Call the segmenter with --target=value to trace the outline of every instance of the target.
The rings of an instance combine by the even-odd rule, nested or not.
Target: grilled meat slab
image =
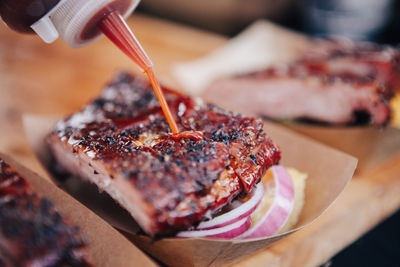
[[[224,79],[215,82],[207,89],[205,97],[213,99],[220,105],[227,108],[234,107],[239,111],[246,112],[277,120],[296,119],[308,119],[325,123],[343,125],[356,123],[357,118],[356,113],[367,113],[369,123],[377,125],[385,125],[390,117],[390,108],[384,88],[375,82],[354,81],[350,82],[336,77],[310,75],[296,67],[287,67],[282,71],[276,68],[272,68],[249,75]]]
[[[57,212],[51,201],[37,195],[26,181],[0,158],[0,266],[91,266],[85,254],[85,248],[86,244],[78,232],[78,228],[73,226],[66,222],[62,215]]]
[[[287,65],[276,66],[256,72],[239,76],[223,78],[213,83],[204,94],[205,98],[213,99],[222,106],[252,113],[275,119],[309,119],[325,123],[345,125],[357,123],[361,113],[367,116],[366,122],[379,126],[384,125],[390,120],[390,110],[389,101],[396,90],[400,90],[399,69],[400,54],[398,50],[366,43],[356,43],[341,39],[315,41],[308,54],[297,61]]]
[[[133,216],[145,232],[151,235],[164,235],[188,228],[221,208],[241,192],[248,192],[259,180],[268,168],[279,161],[280,153],[277,147],[263,131],[262,121],[223,110],[215,106],[164,88],[165,95],[181,131],[202,131],[204,139],[195,141],[189,138],[176,139],[171,133],[153,90],[148,82],[128,74],[121,74],[102,91],[101,95],[86,106],[82,110],[59,122],[54,130],[48,137],[48,142],[56,160],[64,169],[94,183],[112,197]]]

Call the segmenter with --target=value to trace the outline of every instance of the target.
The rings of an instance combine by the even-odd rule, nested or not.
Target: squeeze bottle
[[[4,22],[12,29],[16,31],[25,33],[34,32],[38,35],[47,43],[53,43],[59,36],[71,47],[75,48],[85,46],[99,38],[102,32],[117,46],[137,64],[147,75],[153,87],[160,102],[161,107],[173,133],[179,133],[178,127],[170,110],[160,86],[155,77],[153,70],[153,64],[136,38],[123,19],[131,14],[138,4],[140,0],[0,0],[0,15]]]

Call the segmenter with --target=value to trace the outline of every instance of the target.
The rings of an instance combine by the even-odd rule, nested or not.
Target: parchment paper
[[[244,31],[237,36],[231,39],[227,44],[212,52],[208,56],[194,61],[176,64],[172,67],[172,71],[175,77],[182,86],[188,93],[193,94],[201,95],[202,91],[215,79],[221,76],[239,74],[253,71],[264,68],[273,64],[287,62],[295,58],[302,53],[309,43],[308,38],[296,33],[275,25],[267,21],[261,20],[255,22]]]

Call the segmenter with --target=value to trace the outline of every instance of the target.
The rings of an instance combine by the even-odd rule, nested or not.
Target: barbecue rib
[[[79,235],[77,227],[69,225],[61,215],[56,210],[50,200],[41,197],[34,193],[30,185],[17,173],[0,158],[0,266],[91,266],[85,254],[85,242]]]
[[[58,164],[69,172],[95,183],[112,197],[133,216],[145,232],[151,235],[160,235],[171,234],[179,230],[186,229],[218,210],[242,192],[248,192],[270,166],[277,163],[281,157],[277,147],[263,131],[262,121],[225,111],[217,107],[164,88],[166,97],[181,131],[201,131],[204,137],[201,141],[188,138],[177,138],[171,134],[156,97],[148,82],[128,74],[122,74],[101,92],[100,96],[78,112],[57,124],[55,129],[48,137],[48,142]]]
[[[370,123],[380,126],[386,124],[390,118],[390,110],[389,101],[395,91],[400,90],[399,69],[400,54],[398,50],[388,47],[382,47],[367,43],[356,43],[343,39],[315,41],[308,54],[299,60],[288,65],[276,66],[256,72],[240,76],[223,78],[214,82],[204,93],[205,98],[211,98],[224,107],[231,108],[275,119],[306,119],[333,124],[350,124],[357,123],[359,118],[357,115],[363,114],[368,116],[362,123]]]

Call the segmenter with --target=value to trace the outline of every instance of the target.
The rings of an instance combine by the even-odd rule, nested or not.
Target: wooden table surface
[[[28,146],[22,126],[21,117],[24,113],[45,114],[67,114],[75,111],[96,95],[115,72],[121,69],[139,72],[136,66],[106,40],[102,39],[87,47],[79,49],[70,49],[61,40],[51,45],[44,44],[38,37],[31,35],[19,35],[0,24],[0,151],[13,157],[40,174],[46,175]],[[356,175],[333,206],[311,225],[267,248],[238,262],[235,266],[314,266],[323,263],[331,257],[395,211],[400,208],[400,153],[387,159],[380,165],[370,169],[367,174]],[[178,86],[170,74],[171,63],[191,60],[201,57],[226,42],[227,38],[187,27],[139,15],[135,15],[129,22],[137,36],[154,62],[159,79],[165,84],[177,88]]]

